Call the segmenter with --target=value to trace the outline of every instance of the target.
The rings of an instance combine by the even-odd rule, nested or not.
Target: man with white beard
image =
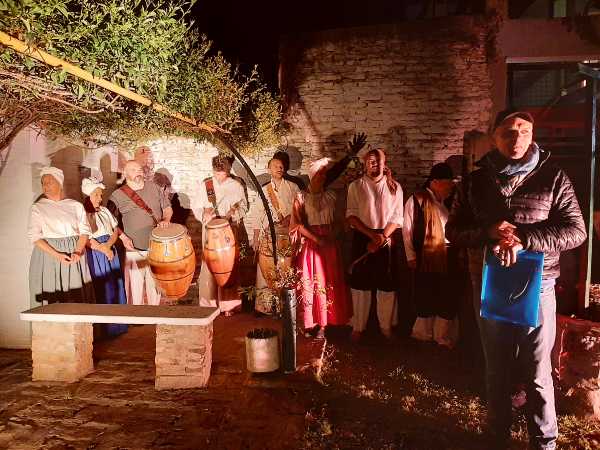
[[[168,227],[173,213],[168,195],[152,181],[146,181],[140,164],[135,161],[130,161],[125,165],[124,172],[126,183],[112,193],[109,199],[108,206],[111,211],[122,223],[124,234],[120,235],[126,250],[124,273],[126,292],[129,304],[140,305],[145,304],[156,305],[160,303],[161,296],[155,285],[147,259],[150,235],[155,226]]]

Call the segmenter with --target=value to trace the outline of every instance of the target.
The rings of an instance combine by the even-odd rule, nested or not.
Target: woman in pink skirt
[[[301,271],[302,283],[300,301],[305,335],[310,336],[315,335],[319,338],[324,337],[324,328],[328,325],[346,325],[352,315],[347,286],[344,280],[341,256],[336,242],[333,223],[336,198],[335,191],[324,190],[330,161],[327,157],[312,163],[309,169],[310,184],[308,190],[299,193],[294,203],[294,208],[290,228],[290,234],[298,233],[303,239],[301,249],[296,261],[297,268]]]

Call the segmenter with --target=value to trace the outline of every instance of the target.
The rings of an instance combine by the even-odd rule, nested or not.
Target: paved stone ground
[[[325,341],[310,341],[298,336],[298,373],[290,375],[278,374],[252,375],[245,369],[244,336],[252,327],[278,327],[279,323],[269,318],[258,318],[248,312],[228,318],[218,317],[214,324],[213,368],[208,388],[176,391],[155,391],[154,386],[154,326],[133,326],[124,336],[95,344],[95,371],[79,382],[71,384],[31,382],[31,358],[30,351],[0,350],[0,449],[30,450],[35,449],[194,449],[204,448],[225,449],[276,449],[301,448],[305,424],[305,413],[309,408],[310,395],[304,394],[316,386],[315,375],[320,366]]]

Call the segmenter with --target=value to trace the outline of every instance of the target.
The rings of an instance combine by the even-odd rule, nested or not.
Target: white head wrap
[[[357,157],[364,163],[366,161],[366,157],[372,152],[376,152],[382,157],[387,159],[386,156],[385,151],[381,148],[373,148],[370,146],[366,146],[368,147],[364,147],[357,153]]]
[[[49,166],[42,168],[40,172],[40,177],[43,177],[45,175],[50,175],[54,177],[59,183],[62,187],[64,183],[64,174],[62,170],[58,168],[50,166]]]
[[[331,161],[329,157],[325,157],[311,162],[308,168],[308,172],[309,180],[313,178],[315,174],[325,167],[327,167]]]
[[[98,188],[105,189],[105,185],[98,180],[94,178],[90,177],[91,178],[85,178],[82,180],[81,189],[84,194],[84,195],[88,196]]]

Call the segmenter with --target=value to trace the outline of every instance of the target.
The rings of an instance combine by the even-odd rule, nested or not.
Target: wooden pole
[[[588,111],[587,118],[588,138],[590,169],[590,183],[589,200],[587,214],[587,231],[588,235],[587,244],[587,249],[585,263],[585,276],[583,280],[583,292],[579,292],[578,313],[582,316],[589,307],[593,246],[594,228],[593,224],[594,204],[595,173],[596,159],[597,123],[597,99],[598,83],[600,79],[600,71],[581,63],[578,65],[579,72],[586,76],[587,105]]]
[[[211,126],[203,123],[177,112],[172,111],[166,107],[143,96],[122,87],[105,79],[96,77],[91,73],[81,68],[41,50],[31,46],[24,42],[0,31],[0,43],[18,52],[26,55],[41,62],[64,70],[68,73],[136,102],[152,108],[157,111],[187,123],[207,132],[212,133],[216,131],[225,131],[215,126]]]
[[[274,265],[276,269],[278,265],[275,225],[267,199],[261,185],[251,169],[243,157],[229,141],[227,137],[218,132],[216,132],[214,136],[218,139],[220,143],[230,151],[240,162],[250,177],[262,201],[267,218],[270,232]]]

